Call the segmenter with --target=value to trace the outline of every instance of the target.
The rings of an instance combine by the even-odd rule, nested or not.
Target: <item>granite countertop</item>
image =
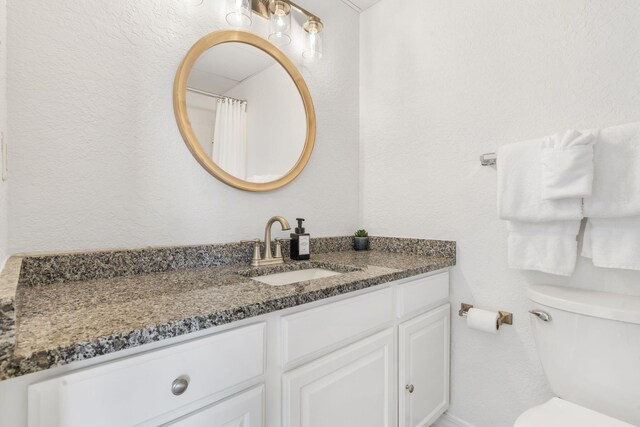
[[[311,261],[288,261],[282,266],[254,268],[249,266],[250,248],[234,244],[179,248],[171,248],[15,257],[9,260],[0,278],[0,379],[6,379],[78,361],[303,304],[455,265],[455,242],[371,237],[371,251],[352,251],[350,237],[312,239]],[[340,275],[282,286],[270,286],[250,279],[258,275],[305,268],[325,268],[341,272]]]

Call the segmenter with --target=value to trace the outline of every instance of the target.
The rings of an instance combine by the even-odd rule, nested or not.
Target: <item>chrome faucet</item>
[[[253,256],[251,262],[251,266],[261,266],[283,264],[284,260],[281,249],[281,242],[286,239],[276,238],[276,251],[275,255],[272,255],[271,244],[271,228],[275,222],[279,222],[283,231],[290,230],[291,228],[287,220],[281,216],[274,216],[268,220],[265,229],[265,253],[263,257],[261,257],[260,250],[260,240],[258,239],[247,241],[242,241],[242,243],[253,243],[254,247]]]

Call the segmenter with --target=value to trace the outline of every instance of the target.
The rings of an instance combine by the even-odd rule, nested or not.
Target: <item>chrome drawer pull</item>
[[[409,393],[413,393],[414,391],[414,385],[410,384],[405,386],[405,389],[409,391]]]
[[[551,316],[547,313],[543,311],[539,310],[531,310],[528,312],[536,316],[540,319],[545,322],[549,322],[552,320]]]
[[[177,396],[182,395],[187,389],[189,384],[189,380],[188,377],[179,377],[173,381],[171,388],[172,394],[176,395]]]

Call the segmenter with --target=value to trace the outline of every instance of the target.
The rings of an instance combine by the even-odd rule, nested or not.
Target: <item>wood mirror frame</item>
[[[175,79],[173,92],[174,112],[179,130],[189,150],[202,167],[219,180],[233,187],[247,191],[261,192],[275,190],[288,184],[296,178],[306,166],[314,148],[316,131],[316,121],[314,105],[308,88],[302,75],[295,65],[284,53],[268,40],[249,32],[236,30],[223,30],[208,34],[195,43],[188,52],[178,68]],[[296,164],[290,170],[277,180],[265,183],[256,183],[240,179],[230,174],[218,166],[206,153],[198,141],[188,118],[186,101],[188,80],[193,66],[203,53],[213,47],[221,44],[234,42],[247,44],[256,47],[269,55],[283,67],[292,79],[301,97],[305,109],[307,130],[305,143],[301,154]]]

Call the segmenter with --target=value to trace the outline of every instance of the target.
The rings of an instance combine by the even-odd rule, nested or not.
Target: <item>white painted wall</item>
[[[189,7],[184,1],[89,1],[67,0],[52,2],[25,0],[8,4],[8,25],[10,52],[8,66],[8,93],[12,172],[10,252],[190,244],[231,241],[261,236],[268,217],[279,213],[291,220],[299,216],[307,218],[308,230],[315,236],[351,233],[358,218],[358,61],[359,14],[338,0],[302,0],[300,4],[322,17],[327,29],[324,60],[301,68],[315,101],[318,123],[317,144],[308,166],[295,182],[276,192],[258,194],[242,192],[222,184],[200,168],[183,143],[176,126],[172,107],[172,88],[176,67],[192,44],[214,28],[214,21],[206,9]],[[330,202],[318,196],[329,190],[333,193]]]
[[[306,116],[302,99],[293,81],[284,68],[276,63],[266,69],[242,82],[226,93],[227,96],[248,100],[247,112],[248,116],[247,137],[247,178],[256,175],[272,175],[281,176],[293,168],[300,156],[304,147],[306,136]]]
[[[7,67],[7,0],[0,0],[0,133],[4,134],[5,142],[8,142],[7,119],[7,101],[6,97]],[[2,266],[8,256],[8,249],[9,245],[8,238],[8,182],[5,182],[0,179],[0,266]],[[2,164],[2,153],[0,150],[0,169]]]
[[[452,404],[450,413],[477,426],[490,427],[510,426],[522,411],[550,397],[531,336],[525,289],[528,283],[545,282],[640,295],[640,273],[597,269],[582,260],[573,279],[563,279],[547,275],[506,269],[505,226],[496,217],[496,170],[479,166],[478,155],[494,151],[502,144],[544,135],[572,127],[580,129],[613,125],[640,119],[640,8],[636,0],[618,0],[613,2],[534,0],[509,1],[433,0],[383,0],[361,15],[361,161],[363,181],[362,197],[365,226],[375,235],[412,236],[458,240],[458,264],[452,275],[452,299],[454,306],[463,301],[485,308],[513,311],[516,324],[493,336],[469,330],[461,318],[452,319]]]

